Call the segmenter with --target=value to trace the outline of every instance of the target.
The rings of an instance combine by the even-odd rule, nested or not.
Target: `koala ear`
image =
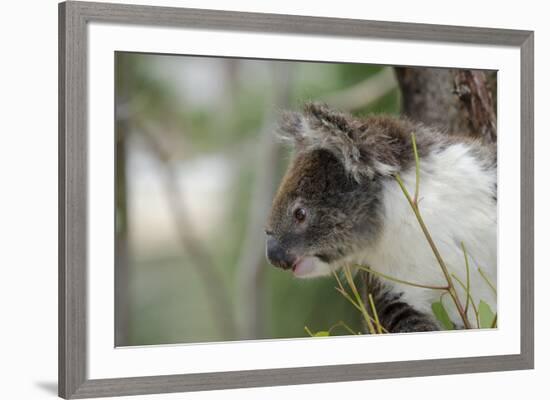
[[[299,148],[304,141],[303,135],[307,127],[305,119],[303,115],[297,112],[286,111],[282,113],[278,123],[278,136],[282,141],[291,143],[294,146]]]
[[[372,178],[376,173],[366,160],[368,159],[362,138],[365,128],[361,122],[350,115],[332,110],[325,105],[316,103],[309,103],[304,106],[304,113],[285,113],[280,124],[280,135],[283,140],[291,141],[299,151],[304,150],[324,149],[329,151],[341,161],[345,168],[358,182],[365,177]]]

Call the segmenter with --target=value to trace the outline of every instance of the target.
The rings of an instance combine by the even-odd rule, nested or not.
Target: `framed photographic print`
[[[63,2],[59,10],[59,396],[77,398],[329,382],[524,369],[533,368],[533,32],[524,31],[84,2]]]

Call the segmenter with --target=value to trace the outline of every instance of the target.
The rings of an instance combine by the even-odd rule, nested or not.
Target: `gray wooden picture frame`
[[[534,90],[534,32],[527,31],[372,21],[176,8],[71,1],[59,4],[59,395],[64,398],[82,398],[285,385],[495,371],[530,369],[534,367]],[[329,366],[139,377],[93,380],[87,376],[87,188],[88,170],[87,151],[87,25],[91,22],[149,25],[257,32],[297,33],[312,35],[409,40],[519,47],[521,54],[521,353],[508,355]]]

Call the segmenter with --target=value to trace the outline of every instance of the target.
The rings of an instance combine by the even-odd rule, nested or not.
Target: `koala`
[[[425,223],[450,272],[464,282],[468,281],[462,244],[466,247],[470,268],[470,292],[476,306],[482,298],[496,311],[496,295],[476,269],[480,266],[491,281],[497,282],[497,163],[496,144],[486,144],[469,137],[447,135],[443,132],[402,118],[383,116],[373,116],[363,119],[333,110],[322,104],[311,103],[305,105],[302,112],[288,112],[283,115],[279,128],[279,136],[294,147],[294,155],[275,196],[266,227],[266,254],[270,264],[290,272],[297,278],[312,278],[330,275],[341,267],[363,265],[375,271],[404,281],[433,286],[447,286],[445,278],[411,208],[395,178],[397,173],[411,195],[415,192],[416,168],[412,139],[414,132],[419,158],[420,172],[418,205]],[[450,297],[439,290],[415,287],[371,275],[370,279],[382,323],[389,332],[438,330],[439,326],[432,317],[431,304],[442,299],[453,323],[458,329],[464,324]],[[462,305],[466,302],[466,292],[454,281]],[[471,326],[477,326],[474,312],[469,312]]]

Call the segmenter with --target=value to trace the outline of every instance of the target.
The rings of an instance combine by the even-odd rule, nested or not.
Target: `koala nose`
[[[277,267],[284,269],[290,269],[294,263],[294,259],[280,244],[273,236],[267,234],[266,247],[266,256],[270,263]]]

